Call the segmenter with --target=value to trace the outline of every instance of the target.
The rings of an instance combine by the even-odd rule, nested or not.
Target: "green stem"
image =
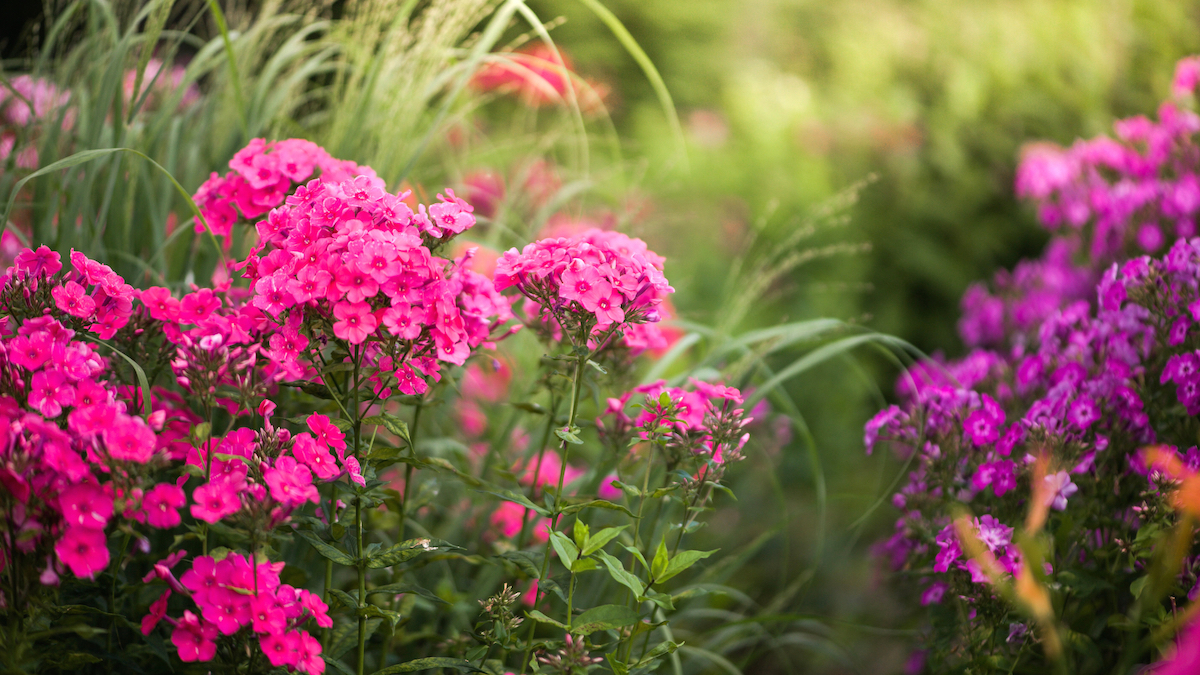
[[[366,607],[366,569],[363,557],[364,546],[363,527],[363,503],[361,489],[356,489],[355,508],[355,528],[358,588],[358,607],[359,611],[356,671],[358,675],[365,675],[366,616],[361,610]],[[353,451],[357,457],[360,451],[361,433],[360,390],[360,365],[362,350],[358,349],[353,354],[353,436],[354,444]]]
[[[399,530],[397,541],[404,541],[409,502],[413,493],[412,480],[415,471],[413,463],[406,464],[405,473],[404,494],[401,503]],[[412,426],[409,431],[410,449],[414,456],[416,455],[416,442],[418,427],[423,407],[422,401],[418,401],[414,409]]]
[[[578,400],[582,385],[583,365],[590,356],[591,355],[576,355],[573,377],[572,394],[566,427],[568,431],[573,428],[578,408]],[[561,496],[568,456],[569,443],[564,439],[560,446],[561,460],[560,473],[556,489],[554,506],[551,517],[550,535],[555,531],[561,511]],[[536,622],[530,621],[530,627],[527,639],[528,644],[522,661],[522,669],[528,664],[532,655],[533,639]],[[545,579],[549,569],[550,553],[551,544],[548,536],[543,553],[543,562],[539,576],[539,580]],[[543,584],[539,583],[537,594],[535,596],[534,609],[544,593]]]

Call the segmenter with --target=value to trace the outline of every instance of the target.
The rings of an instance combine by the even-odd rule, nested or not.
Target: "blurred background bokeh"
[[[603,0],[658,69],[676,107],[684,148],[652,84],[629,51],[590,7],[577,0],[530,0],[530,6],[580,74],[604,93],[605,114],[588,115],[589,156],[585,163],[569,137],[575,121],[565,109],[536,112],[511,99],[483,97],[448,121],[419,163],[396,173],[417,185],[464,184],[471,175],[490,170],[526,184],[539,167],[520,163],[534,151],[559,159],[556,206],[579,217],[606,213],[665,256],[681,320],[733,332],[828,315],[903,338],[925,352],[959,353],[958,302],[966,286],[1039,251],[1046,240],[1030,209],[1013,198],[1012,182],[1022,144],[1041,140],[1062,144],[1106,132],[1115,118],[1151,112],[1165,96],[1176,59],[1200,51],[1200,0],[702,0]],[[729,551],[742,551],[748,561],[731,580],[760,611],[790,629],[728,650],[749,673],[902,673],[920,624],[894,595],[898,580],[885,576],[869,555],[870,545],[890,531],[894,512],[881,500],[900,467],[888,457],[863,455],[862,423],[891,397],[896,365],[883,353],[861,350],[823,364],[788,383],[788,393],[811,433],[811,448],[800,433],[782,433],[745,464],[734,486],[739,502],[724,502],[707,531]],[[305,119],[290,108],[292,125],[265,113],[250,135],[315,135],[334,155],[374,166],[387,178],[391,147],[316,117]],[[65,4],[50,3],[40,15],[34,0],[5,16],[4,57],[19,60],[32,50]],[[539,230],[553,208],[515,226],[522,204],[507,204],[486,241],[502,249]],[[232,138],[199,149],[206,156],[174,172],[190,191],[245,141]],[[181,11],[178,25],[206,39],[216,35],[211,21]],[[271,3],[224,2],[234,27]],[[312,17],[354,16],[357,3],[341,0],[312,8]],[[514,23],[504,36],[514,48],[540,39],[527,25]],[[749,269],[769,282],[744,303]],[[797,359],[801,350],[782,350],[769,358],[778,369]],[[730,617],[713,612],[710,639]],[[237,127],[214,113],[208,126]],[[488,132],[488,142],[476,142],[471,125]]]

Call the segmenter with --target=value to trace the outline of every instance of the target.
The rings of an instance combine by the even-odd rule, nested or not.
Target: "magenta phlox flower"
[[[183,617],[177,622],[171,638],[172,642],[177,648],[179,658],[184,662],[209,661],[216,655],[216,640],[218,633],[216,626],[189,611],[185,611]]]
[[[181,520],[179,509],[186,505],[186,497],[183,491],[179,486],[169,483],[162,483],[156,485],[144,494],[142,501],[142,509],[146,517],[146,521],[150,526],[161,529],[169,529],[180,524]]]
[[[284,455],[275,460],[274,466],[264,471],[263,476],[270,489],[271,497],[281,504],[290,507],[297,506],[307,501],[318,502],[319,498],[318,491],[312,483],[312,471],[305,465],[298,462],[292,457]]]
[[[227,479],[207,482],[196,489],[193,494],[193,503],[189,509],[194,518],[210,523],[214,523],[239,511],[242,507],[240,492],[244,485],[244,481],[236,481]]]
[[[88,529],[103,530],[113,513],[113,498],[99,486],[93,483],[83,483],[69,487],[60,495],[59,502],[64,519],[70,526]]]
[[[59,560],[68,566],[77,578],[92,578],[107,567],[110,559],[106,538],[102,530],[89,527],[73,526],[67,528],[54,547]]]
[[[173,590],[168,588],[150,605],[148,614],[141,619],[141,631],[143,635],[148,636],[162,619],[166,616],[168,602]]]

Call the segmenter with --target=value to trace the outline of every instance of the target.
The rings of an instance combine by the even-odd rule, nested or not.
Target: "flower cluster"
[[[472,78],[471,83],[477,90],[516,94],[527,106],[540,107],[555,103],[567,103],[572,92],[577,99],[580,109],[586,113],[593,114],[600,112],[609,91],[607,85],[579,78],[570,59],[560,47],[556,55],[554,48],[540,42],[487,62]]]
[[[376,176],[370,168],[334,158],[325,150],[311,141],[296,139],[270,142],[254,138],[246,147],[239,151],[229,163],[231,171],[222,176],[214,172],[195,193],[194,199],[212,233],[225,238],[227,248],[232,242],[233,225],[241,219],[247,221],[260,217],[281,204],[297,185],[305,183],[318,171],[321,181],[340,182],[358,176]],[[196,218],[195,227],[197,232],[205,232],[205,224]]]
[[[1038,327],[1056,310],[1078,300],[1088,300],[1101,272],[1111,264],[1144,253],[1160,253],[1176,238],[1196,235],[1195,219],[1200,210],[1200,116],[1181,106],[1196,93],[1195,58],[1179,62],[1174,81],[1173,100],[1161,104],[1156,122],[1140,115],[1115,123],[1115,138],[1103,137],[1079,141],[1067,149],[1043,142],[1026,147],[1016,176],[1016,193],[1036,204],[1040,221],[1056,235],[1039,260],[1022,261],[1011,273],[1001,270],[996,275],[993,294],[978,283],[963,296],[960,333],[968,346],[1000,346],[1010,339],[1031,340]]]
[[[126,70],[122,83],[122,90],[126,107],[140,102],[134,99],[135,92],[140,99],[144,96],[146,100],[140,101],[142,110],[156,109],[177,97],[176,109],[181,111],[191,106],[200,100],[200,90],[194,82],[189,83],[185,87],[186,69],[183,65],[175,64],[169,67],[159,58],[151,57],[142,73],[141,89],[136,91],[138,73],[136,69]]]
[[[741,450],[750,435],[742,429],[753,421],[741,407],[743,395],[737,388],[690,379],[690,389],[668,386],[663,380],[636,387],[619,398],[609,398],[607,407],[596,423],[602,434],[611,439],[622,439],[632,434],[642,440],[663,440],[667,446],[687,455],[702,456],[718,464],[741,460]],[[638,404],[641,410],[634,419],[624,411],[634,395],[641,395],[645,400]]]
[[[71,255],[76,272],[64,272],[59,255],[43,247],[36,251],[24,250],[6,275],[0,297],[4,316],[0,320],[0,414],[5,422],[0,450],[0,482],[4,487],[3,508],[20,529],[3,540],[3,565],[12,564],[16,555],[47,554],[52,542],[56,559],[48,559],[40,578],[43,583],[55,583],[62,564],[79,577],[92,577],[110,562],[105,531],[114,515],[160,529],[178,524],[185,496],[178,484],[153,482],[147,465],[166,461],[173,433],[158,439],[151,424],[162,430],[169,406],[162,403],[144,419],[129,408],[137,403],[136,393],[112,383],[109,363],[94,343],[81,340],[69,325],[89,325],[103,336],[110,330],[113,315],[127,321],[130,306],[128,286],[110,270],[77,253]],[[91,295],[80,291],[64,296],[64,289],[79,289],[92,288]],[[100,312],[108,312],[109,321],[96,321]]]
[[[891,499],[900,514],[893,537],[878,548],[896,569],[916,570],[924,580],[923,605],[954,599],[969,617],[985,617],[987,638],[971,637],[946,623],[931,641],[938,659],[962,664],[964,642],[983,640],[1017,649],[1026,639],[990,586],[998,574],[1016,575],[1022,564],[1012,531],[1031,509],[1061,513],[1073,529],[1045,561],[1052,582],[1081,598],[1094,591],[1077,580],[1094,577],[1123,590],[1145,574],[1152,551],[1145,534],[1169,526],[1174,516],[1162,507],[1166,494],[1138,451],[1149,442],[1184,448],[1196,443],[1200,402],[1200,240],[1190,238],[1200,204],[1200,155],[1194,142],[1200,118],[1170,102],[1161,107],[1157,125],[1141,117],[1117,123],[1117,138],[1080,142],[1067,151],[1039,145],[1027,151],[1017,179],[1017,192],[1038,203],[1040,218],[1057,233],[1042,258],[997,275],[995,296],[979,285],[967,291],[960,332],[974,349],[958,361],[917,363],[896,384],[901,403],[884,409],[865,425],[866,451],[885,439],[907,463],[907,480]],[[999,565],[987,571],[968,553],[950,514],[962,502],[975,512],[974,535]],[[1195,596],[1200,590],[1196,560],[1188,558],[1173,594]],[[1175,95],[1192,94],[1198,62],[1190,59],[1177,70]],[[1163,251],[1167,230],[1181,236],[1158,258],[1130,256],[1138,250]],[[1094,620],[1094,609],[1074,617],[1068,604],[1059,620],[1069,624]],[[1114,613],[1124,612],[1134,596],[1105,597]],[[1179,455],[1200,459],[1194,448]]]
[[[22,169],[32,169],[38,166],[38,154],[36,144],[29,136],[30,132],[38,132],[40,123],[53,122],[66,131],[74,127],[75,111],[69,106],[70,98],[69,92],[62,90],[48,80],[27,75],[20,75],[13,78],[0,88],[0,162],[6,160],[15,152],[15,165]]]
[[[260,242],[244,263],[244,276],[251,280],[252,305],[282,324],[278,339],[272,338],[269,355],[285,369],[300,368],[310,342],[303,329],[341,340],[350,348],[365,351],[375,392],[384,399],[395,389],[405,394],[420,394],[428,388],[424,377],[439,377],[440,362],[462,365],[473,349],[487,343],[493,331],[511,316],[509,306],[486,277],[468,269],[470,251],[454,263],[437,257],[429,250],[473,225],[470,207],[449,190],[441,202],[412,212],[401,196],[386,193],[379,178],[362,176],[339,183],[311,180],[257,226]]]
[[[220,636],[232,636],[244,630],[256,637],[260,648],[272,665],[315,675],[325,672],[321,643],[301,627],[311,620],[319,627],[327,628],[333,625],[325,603],[314,593],[281,583],[279,575],[285,564],[263,562],[235,553],[229,553],[222,558],[201,555],[194,560],[191,568],[176,580],[167,565],[157,565],[152,573],[168,582],[169,587],[151,607],[151,613],[142,621],[142,632],[147,635],[164,619],[174,627],[170,638],[183,662],[210,661],[215,657]],[[200,614],[187,610],[177,619],[167,616],[167,603],[173,591],[190,597]]]
[[[556,339],[562,339],[564,330],[572,342],[602,337],[601,344],[611,335],[628,327],[659,322],[662,318],[659,309],[668,295],[673,292],[662,273],[663,259],[649,250],[644,242],[617,232],[592,229],[574,237],[545,239],[529,244],[520,253],[514,248],[503,255],[497,263],[495,281],[497,290],[515,286],[529,301],[526,309],[535,327]],[[655,339],[647,333],[628,331],[625,338],[633,340],[631,346],[645,348]]]

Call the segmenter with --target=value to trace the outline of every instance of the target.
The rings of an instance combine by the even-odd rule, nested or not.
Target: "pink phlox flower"
[[[168,588],[150,605],[148,614],[142,618],[141,625],[141,632],[147,637],[153,630],[156,625],[166,616],[168,602],[173,590]]]
[[[328,614],[328,606],[319,596],[304,589],[299,590],[299,598],[301,606],[311,615],[318,626],[324,628],[332,627],[333,623],[331,618]]]
[[[306,420],[307,425],[319,444],[333,449],[341,460],[344,456],[346,448],[345,433],[330,421],[327,416],[317,413],[313,413]]]
[[[263,634],[278,635],[284,632],[287,627],[287,618],[282,608],[278,605],[274,595],[260,592],[257,596],[251,598],[251,611],[253,630],[257,633]]]
[[[406,302],[400,301],[384,311],[382,315],[382,323],[394,336],[407,340],[414,340],[419,337],[427,321],[423,310],[419,307],[414,307]]]
[[[302,432],[293,438],[292,452],[295,458],[311,469],[314,474],[321,480],[331,480],[337,477],[340,473],[333,456],[317,443],[313,436],[307,432]]]
[[[222,302],[210,289],[204,288],[184,296],[180,303],[179,322],[187,324],[198,324],[210,316],[221,307]]]
[[[64,519],[70,526],[98,530],[103,530],[113,513],[113,498],[98,485],[93,483],[83,483],[66,488],[59,497],[59,504]]]
[[[17,271],[26,278],[48,277],[58,273],[62,268],[61,255],[42,244],[35,250],[26,248],[17,255],[14,266]]]
[[[181,302],[173,298],[169,289],[161,287],[151,287],[140,292],[140,298],[152,319],[169,322],[178,321],[181,310]]]
[[[333,327],[334,333],[337,337],[355,345],[363,343],[378,328],[378,322],[369,305],[364,302],[341,302],[334,306],[334,316],[337,320]]]
[[[76,282],[68,280],[63,285],[55,287],[51,292],[57,307],[66,313],[79,318],[88,318],[95,312],[96,304],[94,300],[86,294],[85,289]]]
[[[1078,491],[1078,486],[1072,482],[1069,474],[1063,470],[1056,473],[1045,476],[1044,480],[1047,488],[1046,492],[1048,505],[1059,511],[1065,510],[1068,499]]]
[[[179,525],[181,521],[179,509],[186,505],[186,497],[182,488],[170,483],[159,483],[144,494],[142,502],[142,509],[145,513],[147,522],[150,526],[161,529],[168,529]]]
[[[298,462],[292,457],[284,455],[277,458],[273,467],[263,471],[264,479],[269,487],[272,498],[285,506],[297,506],[307,501],[318,502],[319,498],[318,491],[312,483],[312,472],[308,467]]]
[[[113,422],[112,426],[102,433],[110,456],[114,459],[125,461],[130,461],[143,464],[150,460],[154,453],[156,446],[156,439],[154,433],[140,417],[133,417],[126,415],[120,415]]]
[[[172,635],[172,642],[177,648],[179,657],[183,662],[209,661],[215,656],[218,631],[214,625],[207,621],[198,617],[190,611],[185,611],[183,616],[177,623]]]
[[[55,551],[60,561],[67,565],[75,576],[81,578],[94,578],[95,574],[105,569],[110,559],[106,538],[102,529],[73,526],[67,528],[55,545]]]
[[[343,463],[349,478],[352,482],[360,486],[365,486],[366,482],[361,472],[361,468],[359,462],[356,457],[349,455],[344,458]]]
[[[195,490],[193,494],[193,503],[189,509],[194,518],[210,523],[214,523],[240,510],[242,505],[239,493],[245,483],[229,480],[219,480],[206,483]]]
[[[76,396],[75,387],[71,385],[61,371],[53,369],[35,372],[31,378],[28,404],[47,418],[54,418],[62,414],[63,407],[73,405]]]

